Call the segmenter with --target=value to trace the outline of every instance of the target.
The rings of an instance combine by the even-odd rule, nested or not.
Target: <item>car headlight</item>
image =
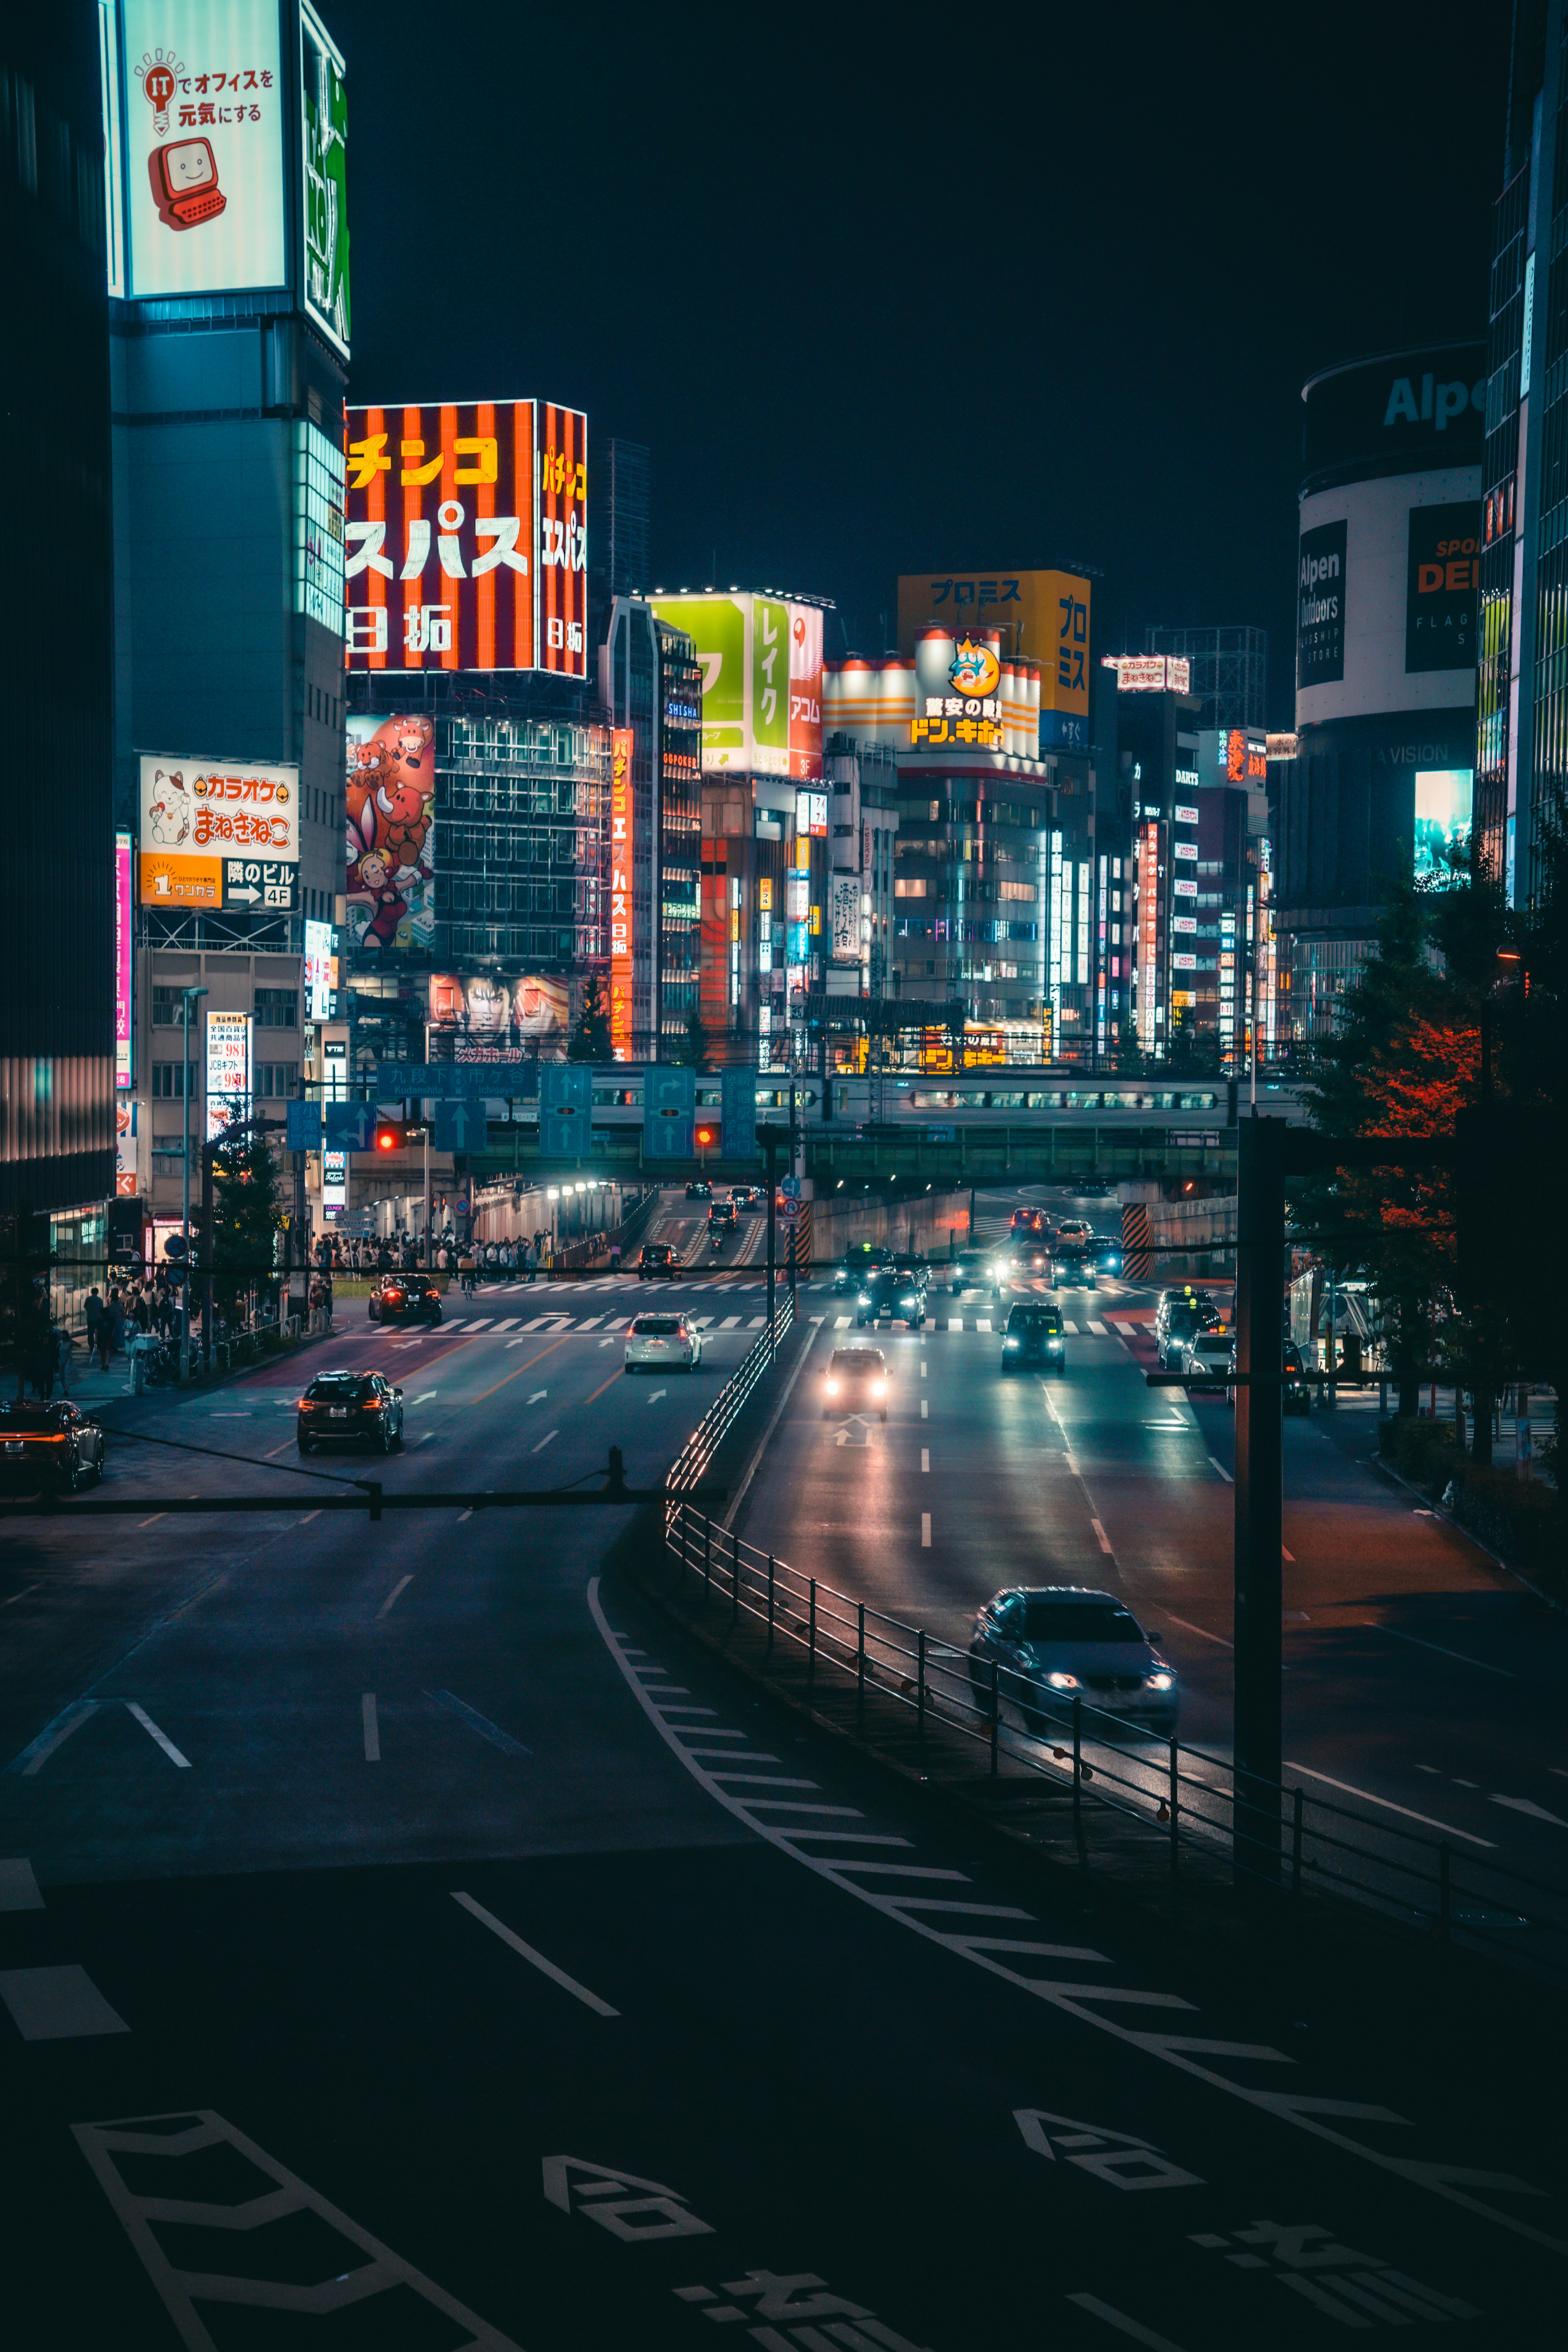
[[[1060,1689],[1076,1689],[1079,1687],[1078,1678],[1070,1674],[1059,1671],[1053,1671],[1047,1675],[1046,1680],[1051,1687]]]
[[[858,1305],[864,1307],[871,1304],[870,1295],[862,1291],[858,1297]]]
[[[885,1396],[888,1383],[884,1379],[873,1382],[872,1394],[879,1397]]]
[[[900,1305],[906,1307],[913,1307],[917,1302],[912,1295],[906,1295],[900,1300]]]
[[[1005,1349],[1016,1349],[1020,1344],[1019,1339],[1010,1335],[1005,1341]]]
[[[1174,1677],[1168,1672],[1161,1671],[1147,1676],[1147,1686],[1152,1689],[1163,1691],[1169,1690],[1173,1686]]]
[[[830,1395],[837,1395],[839,1391],[840,1383],[837,1380],[829,1379],[826,1384],[826,1393]]]

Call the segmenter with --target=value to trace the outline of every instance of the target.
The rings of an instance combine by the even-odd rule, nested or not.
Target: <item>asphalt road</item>
[[[1183,1678],[1183,1740],[1229,1756],[1234,1511],[1234,1415],[1223,1397],[1147,1387],[1154,1290],[1107,1280],[1095,1292],[1055,1294],[1069,1329],[1066,1377],[1001,1376],[1006,1300],[932,1291],[925,1332],[882,1328],[891,1378],[888,1425],[824,1413],[819,1372],[836,1336],[856,1336],[847,1300],[828,1303],[813,1355],[734,1523],[740,1534],[806,1572],[963,1646],[977,1609],[999,1589],[1018,1583],[1078,1583],[1116,1592],[1162,1640]],[[1284,1422],[1285,1756],[1310,1791],[1352,1802],[1560,1885],[1568,1879],[1568,1730],[1561,1697],[1568,1670],[1568,1624],[1374,1464],[1375,1391],[1369,1401]],[[982,1226],[1001,1232],[1013,1195],[981,1196]]]
[[[319,1517],[291,1444],[294,1384],[261,1373],[203,1399],[127,1402],[106,1492],[146,1496],[146,1519],[12,1522],[0,1573],[0,2069],[9,2334],[21,2344],[527,2346],[533,2352],[703,2344],[712,2320],[775,2352],[1020,2344],[1312,2347],[1353,2326],[1461,2326],[1475,2344],[1516,2343],[1559,2303],[1568,2231],[1560,2134],[1500,2015],[1468,2021],[1436,2069],[1425,2021],[1407,2032],[1358,1984],[1285,1960],[1263,1979],[1117,1923],[1080,1886],[981,1853],[842,1750],[746,1694],[599,1569],[620,1509]],[[708,1370],[686,1381],[624,1378],[616,1339],[637,1284],[477,1297],[472,1324],[407,1342],[356,1325],[317,1359],[385,1365],[405,1385],[410,1444],[375,1475],[426,1490],[592,1479],[617,1443],[634,1484],[657,1478],[749,1339],[762,1304],[744,1271],[682,1297],[714,1325]],[[1026,1455],[1012,1538],[975,1527],[992,1559],[1026,1538],[1029,1476],[1054,1502],[1060,1481],[1042,1409],[1020,1382],[1006,1404]],[[251,1518],[160,1516],[160,1501],[266,1482],[298,1490],[300,1511]],[[889,1452],[859,1459],[865,1544],[899,1520]],[[913,1384],[889,1433],[916,1444]],[[137,1446],[132,1425],[213,1454]],[[1529,2053],[1548,2074],[1562,2054],[1548,2034]]]

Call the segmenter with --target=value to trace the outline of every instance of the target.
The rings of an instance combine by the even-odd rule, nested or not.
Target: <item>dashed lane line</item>
[[[542,1450],[553,1442],[559,1436],[559,1429],[552,1429],[530,1450],[535,1454]]]
[[[190,1769],[189,1760],[136,1702],[126,1702],[128,1711],[142,1727],[178,1769]]]
[[[367,1762],[380,1761],[381,1754],[375,1694],[367,1692],[362,1696],[362,1719],[364,1756]]]
[[[1476,1835],[1410,1809],[1299,1762],[1285,1759],[1285,1769],[1300,1772],[1362,1801],[1416,1821],[1445,1834],[1492,1851],[1497,1850],[1495,1842]]]
[[[392,1588],[376,1612],[377,1618],[384,1618],[390,1612],[400,1596],[413,1580],[413,1572],[408,1572],[401,1577]]]
[[[562,1988],[600,2017],[612,2020],[620,2014],[616,2009],[549,1960],[466,1892],[454,1892],[452,1898],[545,1977]]]
[[[29,1861],[26,1857],[0,1859],[0,1914],[43,1909],[45,1905]]]
[[[1079,2292],[1067,2294],[1067,2300],[1145,2347],[1145,2352],[1183,2352],[1170,2339],[1157,2333],[1089,2293]]]
[[[1233,1642],[1182,1618],[1165,1609],[1163,1613],[1168,1622],[1177,1623],[1184,1630],[1218,1645],[1233,1649]]]
[[[1510,1679],[1519,1678],[1511,1670],[1478,1660],[1373,1621],[1361,1621],[1371,1630],[1375,1630],[1391,1637],[1421,1647],[1471,1667]]]
[[[1234,1484],[1234,1477],[1212,1454],[1206,1456],[1210,1464],[1226,1484]]]
[[[1269,2045],[1180,2031],[1164,2024],[1134,2024],[1106,2014],[1108,1988],[1062,1983],[1008,1966],[1008,1958],[1024,1957],[1019,1946],[985,1938],[986,1948],[948,1927],[933,1924],[937,1917],[985,1917],[1037,1926],[1033,1915],[1018,1906],[976,1903],[865,1884],[873,1872],[805,1848],[785,1825],[763,1819],[707,1769],[714,1752],[693,1749],[676,1727],[665,1722],[606,1622],[595,1575],[585,1593],[593,1619],[633,1695],[664,1743],[716,1802],[782,1854],[924,1939],[1131,2049],[1353,2158],[1560,2255],[1568,2255],[1568,2241],[1535,2226],[1481,2194],[1534,2193],[1515,2178],[1447,2160],[1399,2154],[1353,2136],[1349,2126],[1404,2125],[1408,2121],[1380,2104],[1321,2095],[1291,2087],[1270,2089],[1221,2072],[1221,2063],[1294,2067],[1296,2061]],[[755,1752],[738,1748],[722,1760],[762,1761]],[[1142,2006],[1162,2007],[1177,1996],[1162,1996]]]

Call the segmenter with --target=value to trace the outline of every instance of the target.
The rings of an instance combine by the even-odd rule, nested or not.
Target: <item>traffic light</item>
[[[715,1145],[718,1140],[718,1129],[710,1125],[702,1125],[696,1128],[696,1141],[700,1148],[705,1150]]]
[[[374,1148],[377,1153],[389,1152],[402,1149],[405,1141],[405,1129],[404,1122],[382,1119],[377,1121],[374,1132]]]

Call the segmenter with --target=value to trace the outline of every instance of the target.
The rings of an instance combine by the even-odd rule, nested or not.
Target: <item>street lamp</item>
[[[184,1254],[184,1295],[182,1314],[179,1376],[182,1386],[189,1381],[191,1286],[189,1239],[191,1055],[189,1039],[193,1003],[209,993],[205,986],[186,986],[182,989],[183,1026],[184,1034],[183,1090],[182,1223]]]

